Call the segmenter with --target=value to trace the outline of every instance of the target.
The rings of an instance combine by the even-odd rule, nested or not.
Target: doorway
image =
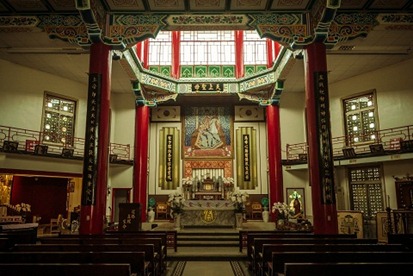
[[[119,222],[119,204],[122,203],[130,203],[130,200],[131,188],[113,188],[112,193],[113,193],[112,198],[112,221],[115,222]]]

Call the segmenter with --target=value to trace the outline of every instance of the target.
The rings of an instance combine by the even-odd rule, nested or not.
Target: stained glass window
[[[76,101],[59,96],[53,95],[54,94],[45,93],[43,110],[42,141],[48,143],[56,143],[68,145],[73,145],[74,133],[75,120],[76,106]]]
[[[258,33],[254,30],[251,31],[247,29],[244,33],[244,64],[254,65],[257,64],[267,64],[267,51],[266,40],[259,37]]]
[[[345,117],[345,122],[346,134],[348,138],[347,142],[349,146],[353,144],[364,142],[374,142],[376,139],[376,132],[378,129],[376,115],[375,93],[373,92],[367,94],[359,96],[346,99],[343,101]]]
[[[381,171],[379,165],[374,167],[366,167],[350,168],[349,173],[351,204],[351,209],[363,212],[364,217],[369,218],[373,218],[378,211],[382,211],[384,206],[383,201],[383,196],[381,178]]]
[[[149,65],[171,65],[172,57],[172,37],[170,31],[162,31],[157,34],[156,39],[150,39],[149,46],[149,56],[148,61]]]
[[[180,54],[180,61],[181,65],[211,65],[209,64],[218,65],[235,65],[235,38],[234,31],[181,31]]]

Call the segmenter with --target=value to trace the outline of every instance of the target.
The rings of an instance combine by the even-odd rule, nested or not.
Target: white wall
[[[84,137],[87,99],[87,86],[73,81],[18,65],[0,59],[0,125],[40,131],[42,116],[43,97],[45,91],[51,92],[79,100],[78,101],[76,118],[75,137]]]
[[[376,89],[378,111],[379,117],[379,128],[383,129],[401,126],[413,125],[413,79],[410,74],[413,67],[413,58],[406,61],[329,85],[330,101],[331,129],[332,137],[344,136],[342,99],[349,96],[371,90]],[[304,110],[305,102],[304,93],[289,93],[285,90],[281,97],[280,109],[281,113],[281,133],[282,149],[284,154],[287,143],[291,144],[305,142],[305,121]],[[396,208],[395,186],[392,174],[400,177],[413,174],[412,160],[403,161],[387,162],[382,163],[384,176],[385,192],[391,196],[391,208]],[[337,167],[335,171],[336,186],[338,191],[337,196],[338,200],[337,205],[338,209],[349,209],[347,167]],[[309,187],[307,169],[288,171],[284,168],[283,175],[284,187],[306,187],[306,199],[311,198],[311,187]],[[306,200],[307,210],[311,209],[310,200]]]
[[[413,102],[413,79],[411,75],[411,71],[413,67],[413,59],[412,59],[365,74],[361,75],[329,85],[330,97],[330,104],[332,128],[332,137],[344,136],[342,98],[374,89],[376,89],[378,113],[379,115],[379,129],[385,129],[395,127],[404,126],[413,124],[413,114],[412,110]]]
[[[305,92],[295,92],[283,91],[281,95],[280,104],[280,111],[281,133],[281,140],[282,158],[285,159],[286,157],[286,144],[292,144],[301,143],[306,141],[305,122]]]

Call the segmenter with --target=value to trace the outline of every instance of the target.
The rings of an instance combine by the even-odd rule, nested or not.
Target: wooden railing
[[[75,137],[73,140],[73,144],[57,143],[51,143],[42,141],[43,133],[38,131],[5,126],[0,126],[0,148],[4,151],[14,151],[24,153],[37,153],[36,150],[37,146],[47,146],[47,154],[60,155],[63,157],[79,157],[83,158],[85,139]],[[116,161],[130,161],[130,145],[114,143],[109,143],[109,155],[114,156]],[[67,155],[63,154],[64,150],[67,150]]]
[[[353,143],[354,140],[352,136],[343,136],[332,138],[332,145],[333,157],[343,157],[343,148],[353,148],[356,154],[366,154],[371,153],[370,145],[382,145],[384,151],[397,151],[401,149],[403,141],[409,141],[413,140],[413,125],[397,127],[377,131],[374,135],[375,138],[371,140],[362,138],[359,140],[370,140],[367,142],[363,142]],[[303,142],[304,143],[291,144],[287,144],[286,149],[286,154],[287,160],[306,160],[308,149],[307,143]],[[365,138],[371,137],[371,133]]]

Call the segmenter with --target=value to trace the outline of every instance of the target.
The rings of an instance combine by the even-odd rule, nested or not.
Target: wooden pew
[[[106,251],[113,252],[117,251],[136,252],[145,252],[145,260],[151,264],[148,269],[152,275],[161,275],[161,262],[159,254],[155,252],[154,245],[152,244],[127,244],[129,245],[121,244],[122,245],[116,244],[58,244],[17,244],[11,249],[13,253],[14,252],[77,252],[102,252]]]
[[[161,272],[165,271],[167,266],[167,257],[166,240],[166,236],[162,235],[159,237],[154,235],[152,236],[142,236],[138,235],[122,236],[91,235],[90,235],[67,235],[69,236],[57,237],[46,237],[38,238],[41,244],[104,244],[147,244],[149,243],[154,245],[155,252],[159,254],[160,262],[161,266],[160,267]]]
[[[293,232],[281,232],[283,233],[276,232],[272,231],[274,232],[248,232],[247,235],[247,256],[250,256],[254,247],[254,239],[259,238],[329,238],[333,239],[340,238],[347,238],[352,239],[350,238],[356,239],[356,234],[346,235],[348,234],[321,234]]]
[[[125,263],[130,265],[131,273],[137,273],[137,275],[146,276],[148,275],[148,269],[149,263],[145,259],[145,252],[110,252],[106,251],[104,252],[0,252],[0,263],[99,263]]]
[[[96,244],[100,243],[105,244],[117,244],[125,243],[120,240],[129,239],[134,239],[136,240],[146,238],[157,238],[161,239],[161,245],[162,251],[161,255],[166,259],[167,255],[167,251],[168,243],[171,244],[171,242],[167,239],[173,239],[173,246],[175,251],[177,251],[177,242],[176,244],[177,231],[142,231],[138,232],[110,232],[110,234],[98,235],[61,235],[58,237],[51,237],[43,238],[39,239],[41,243],[50,243],[51,239],[52,243],[60,238],[69,240],[69,242],[75,239],[79,239],[81,243]]]
[[[161,267],[161,272],[165,271],[167,266],[167,251],[165,246],[163,246],[164,242],[161,238],[150,237],[152,238],[145,237],[139,238],[134,237],[130,237],[128,238],[121,238],[121,244],[126,244],[124,245],[133,244],[138,244],[149,243],[154,245],[155,253],[156,251],[159,255]]]
[[[104,275],[131,276],[131,270],[129,264],[110,264],[108,263],[100,264],[60,263],[0,263],[0,275],[70,275],[83,276]]]
[[[0,238],[0,251],[7,251],[9,248],[9,239],[7,238]]]
[[[150,231],[129,232],[123,231],[109,231],[104,234],[107,236],[166,236],[166,242],[165,246],[168,248],[173,248],[176,253],[177,251],[177,231],[175,230],[167,230],[163,231],[157,230],[154,230]]]
[[[265,244],[262,246],[262,250],[255,261],[256,269],[259,275],[265,275],[267,269],[266,264],[271,261],[273,252],[323,252],[330,251],[334,252],[341,251],[345,251],[349,252],[354,251],[409,251],[408,248],[403,245],[399,244],[394,244],[390,245],[386,244]]]
[[[354,262],[352,263],[285,263],[284,268],[284,276],[303,276],[312,275],[335,276],[349,276],[347,275],[355,276],[378,275],[392,275],[396,274],[399,276],[408,276],[412,275],[413,267],[413,262],[403,263],[398,262],[392,263],[385,262],[373,263]]]
[[[321,235],[319,236],[291,238],[293,237],[281,237],[255,238],[252,240],[252,244],[248,246],[247,255],[248,260],[251,265],[251,269],[254,269],[254,261],[262,250],[262,245],[265,244],[313,244],[336,243],[357,244],[364,243],[373,244],[377,243],[377,239],[361,239],[341,237],[338,235]]]
[[[354,252],[356,251],[348,252],[316,252],[272,252],[272,261],[268,263],[268,275],[273,276],[284,273],[284,267],[285,263],[306,263],[310,262],[319,263],[329,263],[352,262],[379,263],[378,262],[394,263],[403,262],[410,263],[413,259],[413,252],[399,251],[364,251]],[[399,271],[395,271],[396,274]]]
[[[239,251],[242,252],[242,250],[248,246],[248,236],[258,235],[262,235],[267,236],[267,235],[288,236],[293,236],[298,237],[303,236],[303,237],[315,235],[311,232],[306,232],[296,231],[298,232],[284,231],[286,232],[275,230],[240,230],[239,233]]]

